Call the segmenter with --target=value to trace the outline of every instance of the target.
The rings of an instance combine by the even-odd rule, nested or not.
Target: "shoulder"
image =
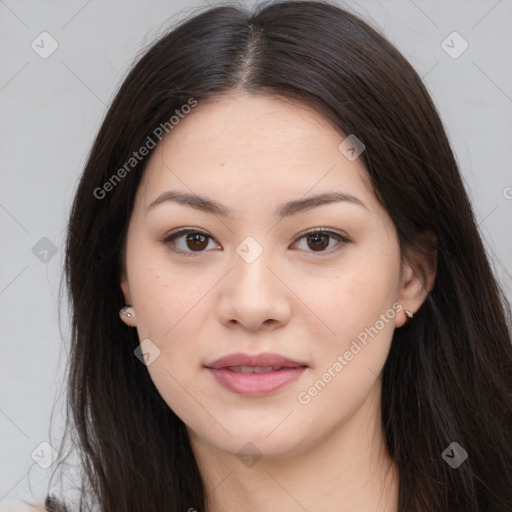
[[[21,504],[7,510],[4,512],[47,512],[48,509],[46,508],[44,504],[36,505]]]

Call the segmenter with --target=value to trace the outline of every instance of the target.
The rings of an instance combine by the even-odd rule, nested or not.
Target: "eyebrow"
[[[172,202],[193,208],[207,213],[211,213],[226,218],[232,218],[234,213],[231,209],[209,198],[198,195],[169,190],[165,192],[156,198],[146,209],[146,213],[158,205],[168,202]],[[293,215],[320,206],[340,202],[344,202],[360,206],[366,208],[363,202],[353,195],[343,192],[328,192],[298,200],[294,200],[283,204],[275,210],[275,215],[281,219],[287,216]]]

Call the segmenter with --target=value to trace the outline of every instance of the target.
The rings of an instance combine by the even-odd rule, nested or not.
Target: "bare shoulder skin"
[[[10,508],[7,510],[1,512],[46,512],[47,510],[43,504],[32,506],[25,504],[20,504],[22,505],[18,505],[14,508]]]

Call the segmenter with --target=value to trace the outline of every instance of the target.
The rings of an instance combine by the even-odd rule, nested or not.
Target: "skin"
[[[409,256],[402,265],[395,225],[372,192],[360,158],[350,162],[337,147],[346,138],[317,112],[302,104],[270,96],[233,93],[198,105],[156,148],[142,177],[128,229],[121,287],[133,316],[121,319],[137,330],[141,341],[146,339],[161,352],[146,368],[162,397],[185,424],[206,487],[209,512],[236,510],[243,512],[323,510],[396,512],[398,501],[397,470],[386,449],[380,419],[381,373],[394,331],[407,320],[403,310],[417,311],[433,284],[434,272],[420,256]],[[309,365],[299,379],[272,393],[257,397],[241,396],[221,387],[203,365],[236,351],[252,354],[274,352]],[[306,405],[297,398],[326,373],[364,329],[374,325],[394,305],[400,309]],[[169,201],[146,210],[159,195],[171,189],[210,197],[235,211],[229,219]],[[319,193],[341,191],[357,197],[365,206],[344,202],[322,205],[278,220],[273,211],[283,203]],[[161,239],[181,227],[210,232],[201,253],[184,236],[166,245]],[[346,244],[328,236],[323,250],[302,235],[315,227],[348,236]],[[264,251],[249,264],[235,250],[248,235],[254,238]],[[236,456],[250,442],[261,458],[250,467]],[[193,256],[174,254],[170,247],[187,252]]]

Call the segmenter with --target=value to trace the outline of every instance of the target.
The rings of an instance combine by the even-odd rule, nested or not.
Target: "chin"
[[[226,434],[219,437],[211,437],[211,432],[206,432],[202,436],[207,442],[213,445],[219,450],[236,456],[242,459],[245,455],[271,459],[284,457],[299,453],[307,448],[308,440],[308,436],[307,432],[291,425],[286,428],[283,423],[275,429],[281,419],[275,422],[274,428],[268,428],[262,429],[249,422],[242,422],[235,424],[225,424],[225,427],[232,436]]]

